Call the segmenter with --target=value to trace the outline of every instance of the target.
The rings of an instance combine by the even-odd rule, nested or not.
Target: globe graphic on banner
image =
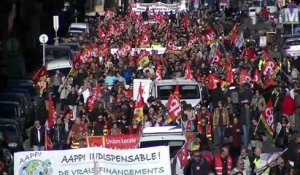
[[[19,172],[19,175],[41,175],[39,174],[48,175],[52,175],[53,171],[52,167],[51,166],[51,162],[48,160],[43,161],[39,160],[33,160],[26,162],[22,167]]]

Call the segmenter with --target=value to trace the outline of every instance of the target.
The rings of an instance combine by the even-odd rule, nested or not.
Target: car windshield
[[[55,47],[51,47],[47,48],[47,46],[45,51],[46,59],[48,61],[49,61],[62,58],[71,58],[71,56],[70,49],[64,48]]]
[[[180,97],[182,99],[196,99],[200,98],[200,95],[198,85],[179,85]],[[157,94],[159,99],[163,100],[167,100],[170,94],[170,92],[174,92],[175,88],[176,85],[162,85],[157,87]]]
[[[8,133],[12,133],[17,134],[17,128],[16,130],[15,126],[11,125],[0,125],[0,132],[7,134]]]

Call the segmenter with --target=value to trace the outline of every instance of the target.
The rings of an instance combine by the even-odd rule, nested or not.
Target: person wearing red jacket
[[[281,107],[282,116],[283,116],[287,117],[293,129],[295,128],[295,118],[294,113],[296,109],[296,103],[294,99],[290,96],[290,93],[288,89],[286,89],[286,93],[283,99],[282,98]]]
[[[216,175],[230,175],[230,173],[232,169],[232,159],[230,155],[229,156],[229,151],[227,147],[223,146],[225,147],[222,147],[221,152],[220,154],[216,154],[214,163]]]

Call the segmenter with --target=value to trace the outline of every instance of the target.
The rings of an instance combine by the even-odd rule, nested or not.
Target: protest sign
[[[14,175],[22,175],[26,174],[35,175],[45,174],[50,175],[93,175],[96,169],[101,175],[167,175],[171,175],[169,151],[169,147],[163,146],[158,147],[144,148],[139,149],[125,150],[116,150],[98,147],[52,151],[37,151],[19,152],[14,154]]]
[[[91,136],[87,137],[87,143],[88,147],[103,147],[113,149],[133,149],[137,147],[138,145],[139,134],[132,134],[130,135],[118,135],[100,136]]]

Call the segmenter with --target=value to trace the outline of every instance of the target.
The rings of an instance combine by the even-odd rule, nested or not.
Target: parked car
[[[292,56],[290,57],[300,56],[300,37],[298,36],[299,37],[295,37],[287,38],[285,39],[283,44],[282,51],[283,56]]]
[[[17,145],[17,149],[20,150],[24,149],[23,148],[23,143],[24,139],[23,135],[24,135],[21,130],[17,122],[17,121],[12,120],[8,119],[0,119],[0,132],[5,136],[2,136],[6,139],[6,143],[7,143],[9,147],[9,145],[13,145],[13,144]]]
[[[0,94],[0,101],[5,101],[18,102],[20,104],[21,108],[21,114],[25,114],[24,115],[26,119],[26,126],[27,126],[31,125],[33,121],[32,116],[32,108],[33,108],[32,104],[31,99],[27,99],[27,98],[23,93],[17,92],[5,92],[7,93]]]
[[[19,103],[18,102],[4,101],[0,101],[0,111],[1,111],[0,115],[0,119],[4,119],[16,121],[18,124],[22,132],[26,131],[25,130],[25,119],[24,114],[21,113],[21,107]]]

